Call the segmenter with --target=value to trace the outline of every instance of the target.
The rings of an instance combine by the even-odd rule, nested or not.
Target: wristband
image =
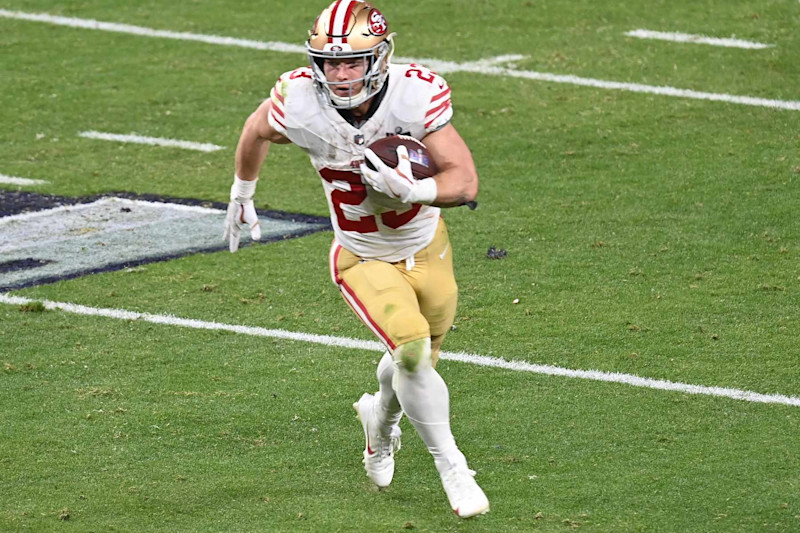
[[[414,198],[413,203],[420,203],[429,205],[436,201],[438,193],[438,186],[434,178],[427,178],[416,181],[413,191]]]
[[[233,184],[231,188],[230,199],[237,202],[242,203],[253,199],[255,193],[257,178],[254,180],[243,180],[236,175],[235,175]]]

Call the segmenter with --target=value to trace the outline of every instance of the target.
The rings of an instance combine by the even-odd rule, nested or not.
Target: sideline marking
[[[23,178],[11,176],[0,174],[0,183],[5,184],[15,185],[22,186],[30,186],[48,184],[49,182],[45,180]]]
[[[800,407],[800,398],[778,394],[763,394],[745,390],[719,387],[695,385],[641,377],[633,375],[592,370],[577,370],[547,365],[534,364],[521,361],[509,361],[499,358],[459,352],[441,352],[440,359],[516,371],[623,384],[636,387],[679,392],[689,394],[723,397],[756,403],[769,403]],[[219,330],[254,336],[275,338],[348,348],[382,352],[386,349],[380,342],[348,338],[211,322],[177,317],[170,315],[157,315],[117,309],[88,307],[76,304],[33,299],[0,293],[0,303],[11,305],[24,305],[39,302],[48,310],[58,310],[79,315],[96,316],[125,320],[136,320],[158,324],[209,330]]]
[[[716,93],[701,92],[665,86],[653,86],[641,84],[600,80],[569,75],[561,75],[496,67],[496,63],[518,60],[522,56],[499,56],[501,57],[462,63],[423,58],[414,60],[428,66],[439,73],[458,72],[471,72],[486,75],[513,77],[533,80],[632,92],[701,100],[718,101],[729,103],[796,111],[800,111],[800,101],[789,101]],[[0,9],[0,17],[47,23],[64,26],[145,36],[204,42],[204,43],[234,46],[285,53],[307,53],[304,46],[279,42],[265,42],[227,37],[160,30],[126,24],[103,22],[89,19],[55,16],[45,13],[29,13]],[[398,62],[410,61],[408,58],[397,57]]]
[[[641,29],[625,32],[626,36],[634,37],[642,39],[649,39],[660,40],[684,43],[703,44],[717,46],[750,49],[762,49],[774,47],[776,45],[755,42],[731,38],[717,38],[699,34],[689,34],[677,32],[665,32]]]
[[[224,147],[208,143],[201,143],[172,139],[142,136],[137,134],[116,134],[93,131],[86,131],[78,133],[80,137],[92,139],[159,146],[166,147],[174,147],[191,150],[206,152],[213,152],[223,149]]]

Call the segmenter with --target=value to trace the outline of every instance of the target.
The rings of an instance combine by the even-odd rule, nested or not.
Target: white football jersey
[[[422,140],[426,134],[441,128],[449,122],[452,116],[450,89],[444,79],[424,67],[413,64],[390,65],[386,91],[375,113],[358,128],[346,121],[336,110],[322,102],[314,85],[310,68],[300,68],[282,75],[271,92],[272,108],[269,117],[270,125],[306,152],[321,178],[328,202],[336,241],[359,257],[394,262],[406,259],[428,245],[433,238],[440,214],[440,208],[418,204],[407,204],[377,192],[363,182],[359,170],[365,148],[377,140],[389,135],[404,134]]]

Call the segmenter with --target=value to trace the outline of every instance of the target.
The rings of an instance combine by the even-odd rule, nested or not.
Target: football
[[[404,135],[385,136],[368,146],[385,164],[393,168],[397,166],[398,160],[396,150],[398,146],[403,145],[407,148],[413,177],[417,179],[422,179],[434,176],[438,171],[429,151],[422,142],[412,137]],[[375,170],[369,160],[365,160],[366,165],[371,169]]]

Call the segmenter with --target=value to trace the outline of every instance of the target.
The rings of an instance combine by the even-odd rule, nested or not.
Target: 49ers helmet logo
[[[370,32],[375,35],[379,36],[385,34],[387,30],[387,24],[385,19],[381,12],[377,9],[373,8],[369,14],[369,22]]]

